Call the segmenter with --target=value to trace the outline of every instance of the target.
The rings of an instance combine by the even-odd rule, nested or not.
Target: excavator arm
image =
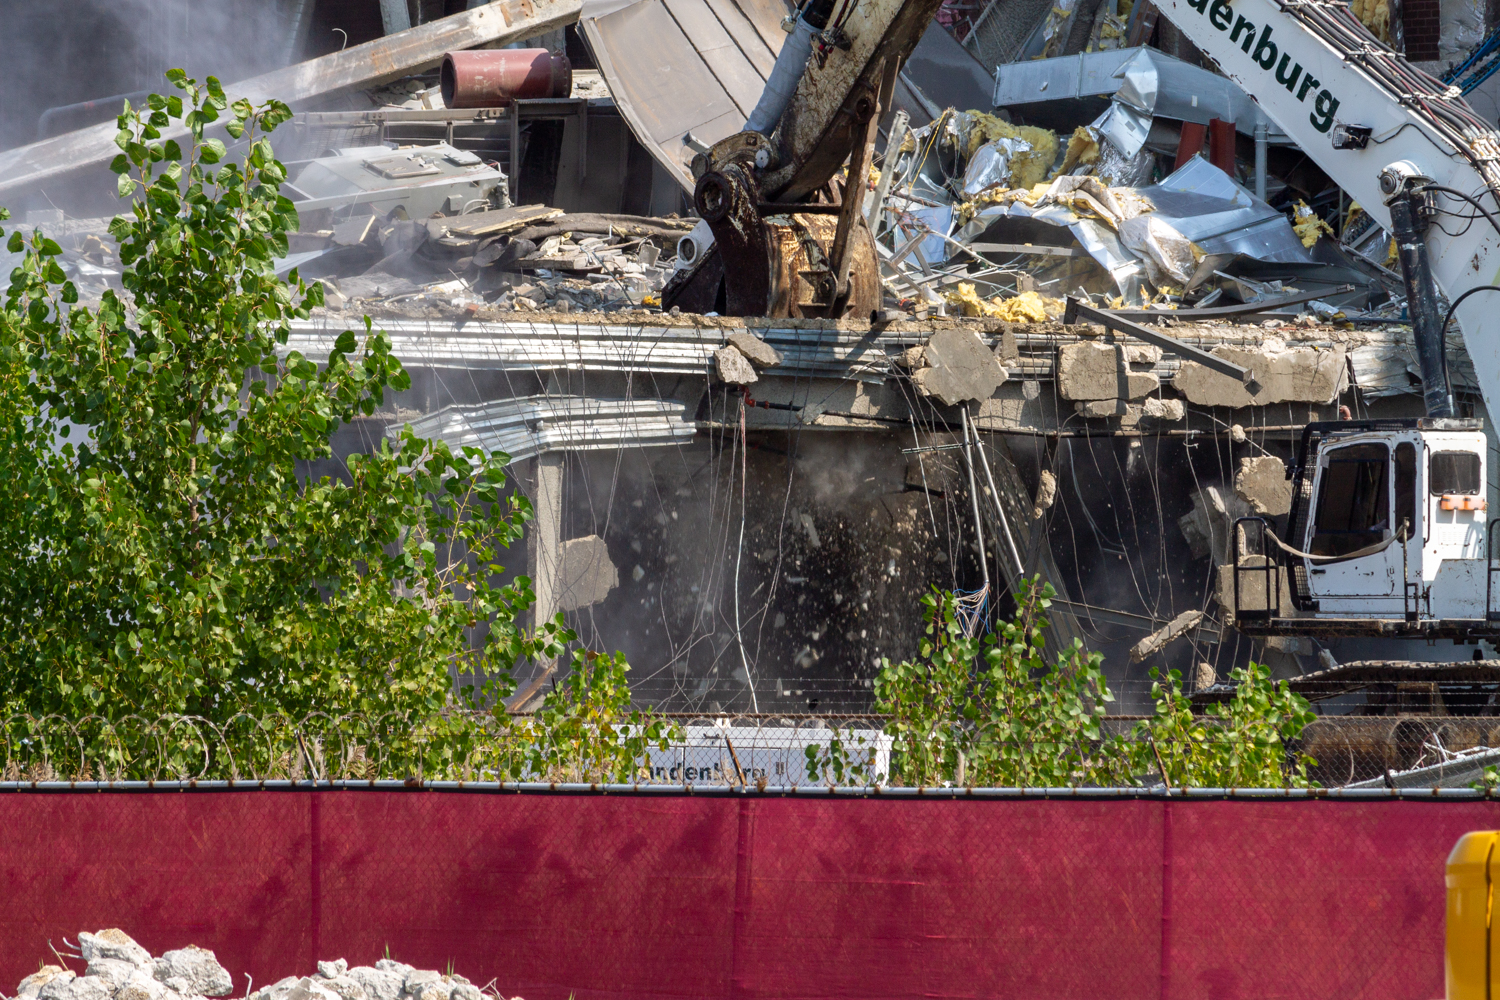
[[[1500,292],[1465,293],[1500,280],[1500,134],[1470,109],[1458,90],[1417,69],[1371,35],[1340,0],[1157,0],[1159,9],[1235,82],[1341,187],[1397,239],[1430,417],[1453,416],[1443,357],[1443,333],[1432,281],[1459,307],[1455,312],[1489,412],[1496,415],[1500,397]]]

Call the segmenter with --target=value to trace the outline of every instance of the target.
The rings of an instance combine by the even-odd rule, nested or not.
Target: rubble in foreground
[[[83,976],[59,965],[47,965],[19,982],[14,1000],[198,1000],[229,995],[234,990],[231,974],[218,962],[214,952],[190,944],[154,957],[122,930],[112,928],[78,934],[78,954],[58,958],[80,958],[88,963]],[[372,966],[354,966],[342,959],[318,962],[314,976],[292,976],[248,993],[246,1000],[504,1000],[490,986],[481,989],[459,974],[424,970],[384,957]]]

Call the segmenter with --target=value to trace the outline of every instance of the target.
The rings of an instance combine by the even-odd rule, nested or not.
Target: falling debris
[[[1057,492],[1057,477],[1049,470],[1042,470],[1039,475],[1038,486],[1032,510],[1032,520],[1040,520],[1054,504]]]
[[[1201,610],[1192,610],[1182,613],[1162,628],[1138,642],[1131,650],[1131,662],[1140,662],[1159,652],[1174,640],[1202,621],[1205,616]]]
[[[618,584],[618,572],[610,557],[606,541],[596,534],[568,540],[563,544],[560,568],[558,572],[559,608],[564,611],[571,611],[601,603]]]
[[[1234,482],[1235,493],[1242,499],[1249,503],[1256,514],[1278,517],[1289,512],[1291,504],[1291,485],[1284,462],[1274,454],[1242,458]]]

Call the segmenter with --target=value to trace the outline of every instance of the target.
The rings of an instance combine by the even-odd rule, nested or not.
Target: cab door
[[[1337,598],[1400,599],[1403,546],[1397,542],[1376,553],[1356,557],[1354,553],[1390,539],[1396,526],[1393,520],[1395,465],[1388,442],[1363,442],[1327,448],[1319,457],[1314,510],[1303,547],[1308,554],[1331,558],[1305,561],[1310,594],[1317,599]],[[1386,601],[1368,609],[1335,601],[1335,606],[1324,606],[1323,611],[1387,611]],[[1410,465],[1415,465],[1414,449],[1406,445],[1412,456],[1403,455]],[[1409,506],[1409,497],[1403,497],[1402,508]]]

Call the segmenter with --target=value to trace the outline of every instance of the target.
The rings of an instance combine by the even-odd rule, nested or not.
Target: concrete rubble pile
[[[195,1000],[227,996],[234,991],[233,979],[211,951],[192,945],[168,951],[156,958],[119,928],[79,933],[77,957],[87,963],[83,976],[57,965],[46,965],[20,982],[13,1000]],[[304,977],[292,976],[248,993],[248,1000],[498,1000],[499,993],[483,991],[461,975],[420,969],[386,958],[370,966],[350,967],[346,960],[318,961],[316,974]]]

